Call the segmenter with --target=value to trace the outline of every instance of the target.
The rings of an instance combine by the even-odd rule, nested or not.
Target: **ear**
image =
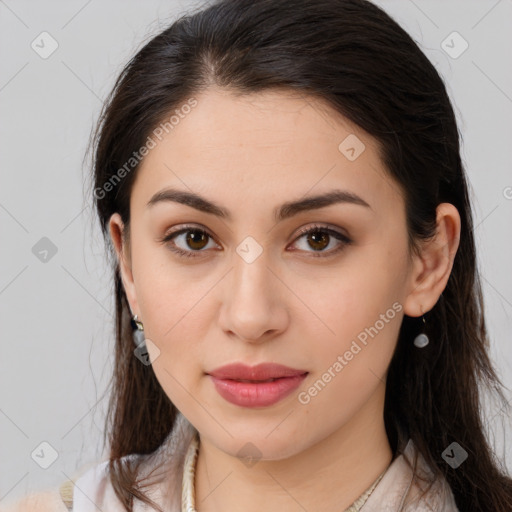
[[[408,316],[417,317],[433,308],[445,288],[453,266],[453,262],[459,245],[460,237],[460,216],[455,206],[449,203],[440,203],[436,210],[436,233],[433,239],[423,242],[419,255],[414,254],[413,268],[410,278],[409,293],[404,303],[404,311]]]
[[[110,234],[115,250],[120,271],[122,283],[129,303],[132,314],[136,314],[140,316],[131,266],[130,247],[126,240],[128,233],[124,233],[125,227],[120,215],[117,213],[113,213],[109,220],[109,228]]]

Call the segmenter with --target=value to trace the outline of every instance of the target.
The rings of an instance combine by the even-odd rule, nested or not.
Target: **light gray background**
[[[89,169],[82,162],[89,134],[104,99],[125,62],[150,38],[177,16],[200,2],[154,1],[42,1],[0,0],[0,311],[1,345],[0,368],[0,499],[12,500],[30,491],[57,485],[81,466],[98,460],[107,397],[103,396],[111,372],[113,340],[113,293],[102,240],[83,192],[83,180]],[[378,2],[411,34],[444,77],[456,110],[463,139],[463,156],[470,182],[488,325],[492,342],[491,355],[506,386],[512,388],[511,314],[512,310],[512,230],[512,123],[512,1],[454,1],[398,0]],[[502,428],[492,408],[488,415],[500,458],[512,468],[512,450],[505,443],[511,432],[510,421]],[[43,30],[49,32],[60,46],[51,56],[44,60],[30,46]],[[48,469],[42,469],[30,456],[43,440],[51,444],[59,456]],[[440,45],[455,30],[470,44],[459,58],[451,58]],[[50,238],[58,252],[44,264],[31,250],[42,237]],[[456,52],[462,41],[447,39]]]

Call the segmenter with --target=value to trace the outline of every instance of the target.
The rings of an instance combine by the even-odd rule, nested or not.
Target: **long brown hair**
[[[455,117],[445,86],[439,74],[411,37],[384,11],[367,0],[221,0],[180,18],[150,41],[126,64],[106,102],[93,137],[93,199],[110,255],[114,255],[107,222],[114,212],[120,213],[128,234],[130,192],[139,164],[126,165],[156,127],[189,99],[213,84],[242,94],[277,88],[293,90],[324,100],[330,107],[370,133],[382,146],[381,157],[387,172],[404,190],[410,248],[435,234],[437,204],[451,202],[461,215],[460,243],[446,288],[435,306],[425,316],[425,332],[433,342],[419,352],[410,342],[423,326],[419,319],[405,316],[388,373],[385,402],[385,427],[393,451],[410,437],[437,476],[444,476],[450,485],[460,511],[505,512],[512,510],[512,481],[487,440],[482,408],[483,390],[488,391],[508,408],[502,385],[488,356],[489,342],[485,324],[481,285],[477,268],[472,216],[466,179],[460,155],[459,138]],[[135,482],[136,468],[121,463],[120,458],[131,453],[148,454],[157,449],[174,427],[177,411],[162,389],[150,366],[141,365],[133,353],[130,313],[115,256],[112,260],[116,307],[116,341],[114,370],[105,433],[109,438],[111,480],[117,496],[130,512],[135,498],[151,503]],[[443,451],[455,440],[468,454],[468,460],[454,470],[442,458]]]

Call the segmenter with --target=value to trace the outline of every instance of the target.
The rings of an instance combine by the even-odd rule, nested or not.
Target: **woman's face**
[[[225,452],[235,455],[249,441],[263,459],[277,459],[295,454],[334,434],[354,429],[360,417],[381,419],[387,367],[390,363],[408,298],[412,301],[414,258],[409,258],[404,203],[398,184],[385,174],[374,139],[341,117],[334,117],[315,100],[275,91],[237,97],[226,91],[211,89],[195,97],[198,103],[169,128],[152,133],[155,145],[146,155],[138,171],[131,197],[130,249],[122,268],[122,277],[133,313],[137,313],[143,322],[153,369],[165,393],[206,439]],[[305,372],[305,376],[281,381],[289,394],[274,396],[276,385],[239,384],[232,401],[219,392],[210,373],[225,364],[240,362],[252,366],[269,361]],[[184,203],[161,195],[170,189],[202,198]],[[306,201],[336,191],[338,201]],[[111,231],[122,226],[118,214],[111,218]],[[312,234],[301,234],[301,230],[316,227]],[[163,242],[167,235],[189,229]]]

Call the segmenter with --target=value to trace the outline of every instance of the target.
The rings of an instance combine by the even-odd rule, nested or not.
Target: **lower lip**
[[[307,374],[297,375],[298,376],[280,378],[270,382],[253,383],[241,382],[229,379],[220,379],[210,376],[218,392],[223,398],[229,402],[242,407],[263,407],[272,405],[280,401],[294,391],[301,383],[305,378]]]

